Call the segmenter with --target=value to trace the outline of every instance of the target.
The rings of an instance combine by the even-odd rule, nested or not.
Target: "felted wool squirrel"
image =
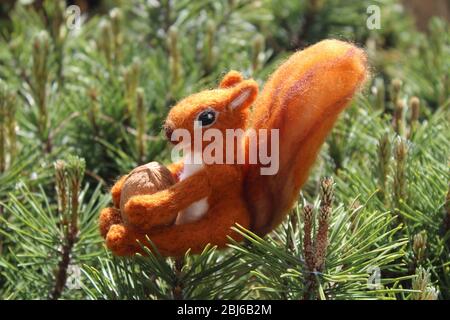
[[[131,196],[119,211],[121,194],[126,177],[121,178],[112,189],[114,208],[103,208],[100,217],[100,231],[105,238],[107,247],[116,255],[125,256],[143,251],[141,245],[149,246],[146,236],[150,239],[163,256],[182,256],[189,248],[194,253],[201,252],[208,243],[222,247],[226,246],[229,236],[238,241],[242,237],[231,229],[236,223],[260,235],[265,235],[279,224],[294,204],[321,147],[337,118],[366,79],[368,70],[364,51],[349,43],[336,40],[325,40],[294,54],[274,71],[259,96],[257,83],[251,79],[245,80],[238,71],[230,71],[221,81],[218,89],[206,90],[192,95],[182,100],[170,110],[164,125],[168,138],[177,129],[185,129],[194,137],[194,121],[204,128],[216,128],[225,135],[226,129],[279,129],[279,171],[273,175],[261,175],[261,163],[252,164],[247,161],[243,164],[193,164],[182,161],[167,166],[176,182],[167,188],[153,193]],[[248,161],[249,139],[247,135],[242,145]],[[202,141],[201,150],[205,150],[207,143]],[[253,113],[249,110],[253,104]]]

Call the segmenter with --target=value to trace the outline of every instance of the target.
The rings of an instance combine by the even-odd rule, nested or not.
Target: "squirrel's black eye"
[[[211,109],[207,109],[199,114],[197,118],[197,121],[199,121],[202,127],[208,126],[212,124],[216,121],[216,113],[215,111]]]

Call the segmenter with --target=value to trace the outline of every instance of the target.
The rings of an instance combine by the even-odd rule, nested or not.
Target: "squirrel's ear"
[[[239,83],[243,81],[243,77],[242,74],[237,71],[233,70],[231,70],[226,74],[220,83],[219,88],[229,88],[234,86]]]
[[[237,86],[233,88],[233,92],[228,106],[230,110],[243,109],[247,108],[253,103],[257,96],[258,92],[258,85],[256,81],[252,80],[247,80],[243,81]]]

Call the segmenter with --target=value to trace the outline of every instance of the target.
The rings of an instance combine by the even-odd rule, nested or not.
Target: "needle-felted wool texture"
[[[142,250],[137,240],[147,246],[146,235],[153,242],[161,254],[168,256],[181,256],[189,249],[198,254],[208,243],[224,248],[230,236],[238,241],[242,238],[230,228],[237,223],[244,227],[263,235],[275,228],[293,205],[323,142],[338,116],[367,77],[366,55],[362,50],[349,43],[336,40],[325,40],[293,55],[273,73],[258,97],[258,84],[253,80],[245,80],[238,71],[230,71],[222,80],[218,89],[206,90],[192,95],[182,100],[170,110],[164,128],[169,138],[175,129],[186,129],[194,138],[194,122],[204,118],[205,112],[210,117],[206,127],[219,130],[225,138],[226,129],[279,129],[279,171],[274,175],[261,175],[261,164],[202,164],[194,168],[191,164],[180,162],[168,166],[176,182],[169,187],[156,193],[132,196],[123,206],[122,219],[118,209],[104,208],[100,218],[100,231],[106,239],[106,245],[117,255],[131,255]],[[112,189],[113,202],[117,208],[120,204],[121,191],[125,181],[122,177]],[[201,146],[202,152],[209,144],[204,141]],[[245,143],[244,150],[248,155],[249,143]],[[248,109],[254,104],[252,116]],[[177,217],[175,224],[167,224]],[[178,219],[184,215],[190,219]]]

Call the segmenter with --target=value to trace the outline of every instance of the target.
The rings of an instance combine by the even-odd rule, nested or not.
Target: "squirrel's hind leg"
[[[216,205],[204,216],[200,220],[186,224],[176,225],[159,229],[148,235],[150,239],[158,249],[161,254],[165,256],[182,256],[189,248],[193,254],[201,252],[207,244],[216,245],[220,248],[224,248],[229,241],[228,235],[237,241],[243,240],[241,236],[231,229],[236,223],[246,228],[250,226],[250,219],[249,214],[244,204],[239,200],[234,201],[229,198],[227,201]]]
[[[200,253],[207,244],[216,245],[220,248],[225,247],[228,242],[228,235],[237,241],[243,240],[241,236],[231,229],[236,223],[246,228],[250,226],[250,216],[244,204],[240,200],[231,200],[216,205],[203,217],[199,220],[191,223],[156,228],[148,233],[148,237],[163,256],[173,256],[175,257],[184,255],[189,248],[193,254]],[[119,223],[111,226],[106,236],[106,245],[115,255],[122,256],[128,256],[138,253],[144,254],[141,244],[146,246],[153,251],[147,239],[147,235],[143,233],[135,231],[132,227]]]

